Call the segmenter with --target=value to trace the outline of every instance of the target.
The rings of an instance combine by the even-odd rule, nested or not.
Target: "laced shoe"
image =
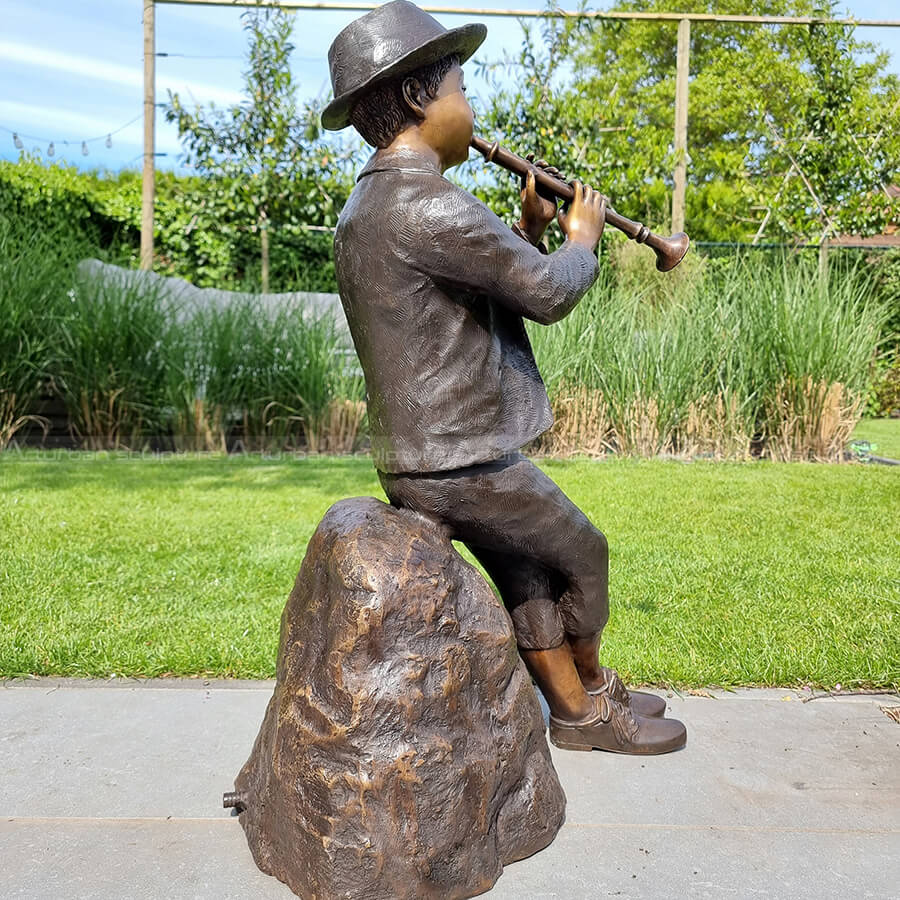
[[[600,667],[600,671],[604,679],[604,683],[597,689],[588,691],[589,694],[597,696],[607,694],[613,699],[622,704],[629,705],[634,714],[645,717],[662,717],[666,709],[666,701],[656,695],[639,691],[631,691],[627,689],[616,671],[608,667]]]
[[[679,720],[635,715],[627,705],[615,700],[607,693],[593,695],[594,711],[583,720],[569,721],[550,716],[549,736],[552,743],[562,749],[583,751],[597,749],[626,754],[651,755],[667,753],[682,748],[686,743],[686,728]]]

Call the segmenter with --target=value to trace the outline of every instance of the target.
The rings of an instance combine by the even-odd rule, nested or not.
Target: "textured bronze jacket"
[[[480,201],[442,177],[438,169],[418,154],[402,151],[373,157],[362,171],[338,222],[335,238],[335,260],[340,296],[365,377],[373,457],[377,468],[389,472],[434,472],[492,460],[517,449],[549,428],[553,419],[548,400],[521,317],[549,325],[567,315],[596,278],[597,262],[593,252],[569,242],[548,256],[518,236]]]

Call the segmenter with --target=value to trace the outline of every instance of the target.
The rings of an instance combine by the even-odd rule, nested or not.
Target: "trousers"
[[[543,650],[561,646],[567,635],[579,638],[599,637],[608,619],[608,545],[605,537],[548,476],[519,452],[497,461],[441,472],[417,473],[377,473],[391,505],[407,508],[439,521],[454,539],[466,545],[490,575],[512,619],[518,646],[524,649]]]

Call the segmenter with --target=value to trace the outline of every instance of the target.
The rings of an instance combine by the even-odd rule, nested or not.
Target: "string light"
[[[17,150],[24,150],[23,138],[37,142],[44,142],[47,146],[46,155],[50,157],[55,156],[55,143],[68,147],[81,145],[81,153],[85,156],[89,155],[89,144],[102,141],[107,149],[112,149],[113,145],[112,137],[132,125],[143,117],[142,113],[120,127],[106,134],[82,140],[58,140],[22,133],[0,126],[0,131],[4,131],[12,135],[14,145]],[[34,154],[40,155],[42,149],[37,145],[33,145]]]

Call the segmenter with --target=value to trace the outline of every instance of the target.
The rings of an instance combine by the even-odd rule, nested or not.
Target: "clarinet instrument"
[[[662,272],[673,270],[683,259],[691,243],[686,233],[679,232],[667,237],[654,234],[646,225],[624,217],[607,205],[605,219],[608,224],[623,232],[627,237],[640,244],[647,244],[657,256],[656,268]],[[558,199],[570,203],[575,196],[572,185],[547,172],[538,166],[500,146],[498,141],[491,142],[474,135],[470,142],[470,146],[484,156],[486,161],[495,163],[524,179],[528,172],[534,172],[536,183]]]

